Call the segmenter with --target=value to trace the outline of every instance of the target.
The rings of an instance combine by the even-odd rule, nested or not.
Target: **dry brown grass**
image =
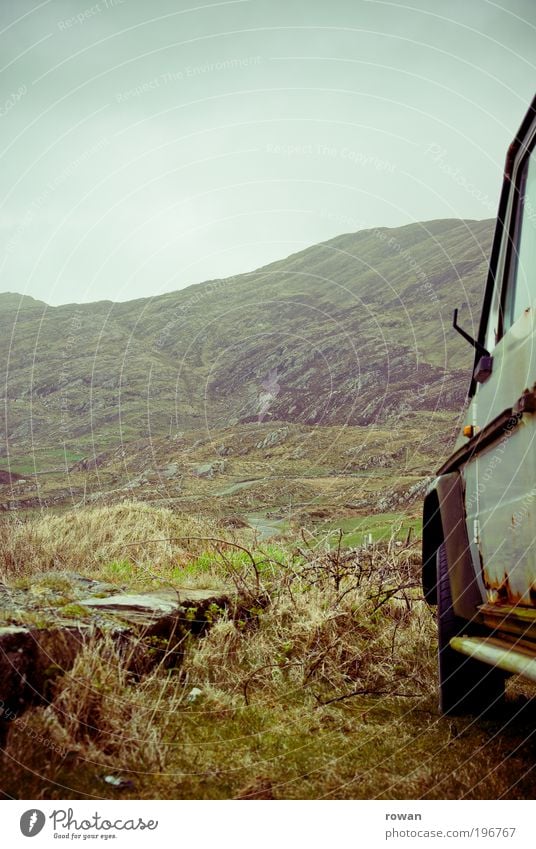
[[[205,561],[212,557],[242,589],[243,606],[232,618],[222,611],[205,638],[189,641],[182,666],[174,671],[158,668],[141,680],[131,676],[110,641],[87,646],[72,670],[57,681],[54,701],[14,721],[4,757],[2,787],[6,793],[23,798],[83,798],[88,796],[134,798],[531,798],[535,791],[532,773],[534,719],[530,702],[513,699],[502,717],[493,721],[447,720],[439,717],[436,705],[434,621],[420,594],[417,548],[376,547],[361,551],[324,550],[305,536],[295,548],[251,552],[236,560],[231,547],[205,542]],[[126,783],[115,789],[102,780],[108,774],[120,776]]]
[[[186,565],[205,549],[203,541],[197,537],[216,534],[219,529],[207,519],[199,519],[140,502],[124,502],[114,506],[87,508],[56,514],[49,513],[22,521],[15,519],[0,520],[0,580],[7,583],[18,577],[35,576],[48,571],[72,571],[92,577],[113,578],[113,570],[105,569],[109,563],[130,564],[132,568],[128,574],[129,582],[146,584],[154,578],[162,577],[171,570]]]
[[[13,722],[5,755],[5,764],[11,763],[11,772],[17,774],[26,793],[31,793],[30,786],[42,790],[44,784],[61,786],[63,773],[89,767],[95,770],[94,779],[97,788],[104,775],[120,768],[123,773],[139,773],[144,776],[159,772],[163,769],[167,747],[165,737],[168,723],[162,715],[154,722],[158,704],[157,683],[161,693],[166,687],[166,677],[151,675],[140,681],[127,672],[128,661],[110,637],[87,644],[79,654],[72,669],[57,682],[51,702],[48,706],[26,714]],[[36,760],[37,749],[38,768],[33,775],[28,773],[28,765]],[[168,692],[167,703],[171,709],[173,703]]]

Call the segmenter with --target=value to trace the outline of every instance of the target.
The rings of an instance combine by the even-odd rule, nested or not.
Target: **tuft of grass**
[[[36,582],[32,581],[30,586],[37,586],[56,593],[69,594],[72,590],[72,582],[69,577],[60,573],[51,573],[40,576]]]
[[[72,601],[60,608],[58,612],[62,617],[72,619],[84,619],[89,618],[91,614],[87,607]]]
[[[102,565],[98,576],[105,580],[114,582],[134,582],[137,576],[136,571],[136,565],[131,561],[126,559],[124,560],[115,560]]]

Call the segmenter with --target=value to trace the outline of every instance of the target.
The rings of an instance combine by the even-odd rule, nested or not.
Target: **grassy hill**
[[[466,390],[472,351],[450,329],[452,308],[465,306],[463,323],[477,322],[492,233],[492,222],[446,220],[346,234],[250,273],[212,281],[161,296],[122,303],[103,302],[52,307],[25,296],[0,294],[0,344],[6,400],[0,456],[23,463],[25,457],[44,468],[119,447],[132,440],[159,438],[193,430],[206,435],[245,423],[287,422],[298,425],[357,426],[398,421],[410,410],[454,411],[460,408]]]

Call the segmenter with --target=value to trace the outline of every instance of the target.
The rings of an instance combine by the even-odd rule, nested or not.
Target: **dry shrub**
[[[339,552],[340,563],[334,567],[333,552],[300,552],[287,567],[273,570],[263,586],[272,603],[263,609],[254,608],[252,618],[218,622],[186,659],[186,668],[191,680],[200,686],[205,682],[244,696],[246,702],[270,694],[274,697],[283,690],[308,690],[321,702],[355,693],[383,696],[396,695],[403,697],[428,695],[435,685],[434,623],[420,591],[417,560],[413,549],[394,552],[380,546],[366,551]]]

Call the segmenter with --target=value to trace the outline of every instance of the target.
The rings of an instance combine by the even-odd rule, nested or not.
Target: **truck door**
[[[487,345],[493,356],[492,374],[477,389],[472,405],[473,420],[480,431],[486,428],[493,433],[494,421],[503,423],[497,427],[497,435],[466,467],[467,492],[473,491],[472,526],[470,532],[478,548],[489,603],[536,606],[536,193],[536,157],[533,137],[525,147],[512,174],[512,196],[501,249],[502,261],[494,305],[491,309]],[[514,411],[508,419],[508,410]]]

